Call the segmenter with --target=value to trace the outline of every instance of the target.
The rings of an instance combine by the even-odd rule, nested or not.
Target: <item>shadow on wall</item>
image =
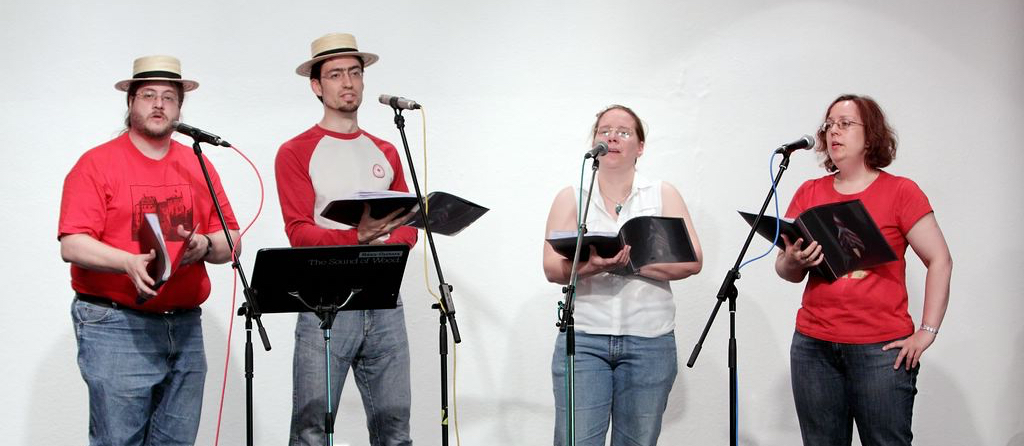
[[[1022,428],[1024,408],[1024,383],[1018,374],[1005,372],[1021,369],[1024,365],[1024,328],[1014,326],[1015,334],[1016,339],[1013,357],[993,370],[977,372],[992,374],[988,376],[974,376],[971,381],[956,381],[956,376],[941,368],[928,368],[927,354],[924,359],[918,383],[919,393],[915,402],[914,425],[915,439],[924,444],[999,444],[1008,437],[1006,446],[1024,446],[1024,432]],[[965,386],[973,385],[976,379],[1003,380],[1002,392],[992,409],[1007,416],[996,418],[997,422],[1017,423],[1001,431],[1006,437],[996,438],[999,433],[988,433],[984,438],[977,427],[976,414],[970,411],[967,402]],[[965,367],[976,367],[968,361],[959,361]],[[999,389],[999,385],[993,385],[992,389]]]
[[[700,287],[700,283],[708,281],[709,276],[715,274],[709,266],[707,247],[710,243],[717,243],[717,233],[706,230],[715,224],[713,219],[694,196],[693,191],[679,189],[685,200],[699,241],[704,249],[704,261],[701,273],[672,283],[672,289],[676,305],[675,332],[678,370],[676,379],[670,394],[663,418],[660,442],[681,438],[708,438],[707,430],[721,429],[723,433],[728,431],[728,411],[712,409],[712,407],[728,407],[728,395],[721,399],[710,400],[694,398],[700,394],[699,384],[695,379],[699,374],[717,377],[725,377],[726,381],[715,380],[714,384],[722,383],[722,390],[726,390],[728,371],[724,366],[714,347],[708,348],[712,344],[725,341],[716,338],[714,330],[709,335],[693,368],[685,366],[714,304],[714,292]],[[720,312],[714,325],[728,324],[727,312]],[[694,422],[699,419],[705,421],[709,419],[721,420],[720,413],[725,416],[725,424],[718,423]],[[681,181],[670,181],[676,188],[681,188]],[[699,432],[689,431],[694,426],[699,426]]]
[[[201,422],[197,436],[197,444],[213,444],[214,440],[224,374],[224,365],[229,321],[219,318],[214,312],[219,306],[208,304],[203,306],[203,319],[204,345],[207,361],[207,374],[205,383]],[[227,384],[220,430],[220,441],[224,444],[243,444],[246,439],[246,400],[244,374],[244,343],[245,339],[244,318],[236,317],[232,342],[232,356],[227,372]],[[259,335],[254,328],[253,334],[254,354],[257,355],[263,351]],[[259,408],[261,392],[254,381],[254,411]],[[259,370],[254,366],[254,372]]]
[[[57,343],[49,346],[47,352],[39,363],[34,379],[30,384],[32,387],[24,431],[26,435],[23,445],[87,443],[88,425],[88,392],[77,365],[77,347],[70,314],[70,294],[69,292],[65,311],[45,322],[53,328],[62,333]],[[51,426],[47,429],[38,429],[37,426]]]
[[[800,440],[799,427],[794,405],[789,365],[789,352],[793,333],[791,316],[796,312],[790,308],[781,309],[780,296],[762,292],[756,288],[752,279],[747,285],[746,292],[741,291],[740,299],[745,299],[743,319],[747,325],[743,330],[747,337],[739,354],[742,362],[748,364],[745,375],[740,374],[740,384],[747,383],[747,391],[740,390],[740,443],[754,445],[798,444]],[[774,264],[774,256],[770,255],[748,266],[771,269]],[[775,311],[787,315],[779,327],[773,326]],[[784,296],[789,302],[795,302],[799,295]],[[780,280],[771,270],[767,280]],[[751,259],[760,253],[746,255]],[[751,337],[752,333],[762,334],[755,338]],[[764,416],[769,412],[775,412],[772,416]]]
[[[484,433],[476,438],[503,438],[506,444],[550,444],[553,438],[555,413],[550,369],[554,340],[559,330],[554,324],[556,320],[556,302],[560,300],[558,286],[551,284],[550,293],[530,296],[518,302],[494,300],[480,300],[475,302],[478,314],[500,314],[514,307],[516,315],[506,320],[513,325],[498,331],[510,334],[500,341],[504,344],[503,359],[494,363],[516,365],[488,370],[478,374],[483,379],[479,384],[482,388],[499,389],[517,389],[514,393],[505,391],[495,398],[466,401],[464,413],[472,413],[477,415],[490,414],[491,419],[500,420],[491,425],[492,431]],[[528,327],[549,327],[541,330],[523,330]],[[544,321],[526,324],[521,321]],[[487,426],[479,419],[476,425]]]
[[[953,444],[972,445],[985,444],[974,420],[974,414],[969,411],[964,391],[954,377],[942,368],[929,367],[926,355],[922,360],[921,370],[918,380],[918,393],[916,397],[913,423],[914,441],[923,444]]]
[[[1024,426],[1024,394],[1024,383],[1018,375],[1012,374],[1006,374],[1007,383],[1007,391],[1003,393],[1004,399],[1002,405],[1008,409],[1010,414],[1017,414],[1017,430],[1005,446],[1024,446]],[[1016,347],[1013,351],[1017,353],[1006,370],[1021,370],[1024,365],[1024,329],[1018,333]]]
[[[669,395],[667,404],[662,423],[662,439],[673,438],[665,434],[675,433],[680,429],[684,418],[688,408],[684,401],[688,399],[689,391],[689,387],[683,374],[690,370],[686,367],[685,363],[689,355],[689,351],[677,334],[676,340],[677,344],[677,356],[678,370],[676,380]]]

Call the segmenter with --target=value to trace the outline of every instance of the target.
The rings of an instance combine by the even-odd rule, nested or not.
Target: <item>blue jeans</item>
[[[344,311],[338,313],[333,323],[331,337],[331,407],[336,414],[342,390],[349,368],[353,370],[356,384],[362,397],[371,445],[411,445],[409,426],[411,400],[409,351],[403,310],[401,304],[397,309]],[[293,374],[293,404],[290,439],[291,446],[325,445],[326,379],[323,331],[319,327],[320,319],[312,313],[301,313],[297,319]]]
[[[89,441],[90,446],[113,445],[193,445],[198,431],[207,366],[204,351],[201,323],[201,309],[196,309],[170,315],[146,313],[128,309],[110,308],[76,300],[72,302],[71,313],[78,345],[78,362],[82,376],[88,387],[90,412]]]
[[[655,445],[660,434],[662,419],[677,372],[676,345],[673,332],[656,338],[630,336],[594,335],[577,332],[575,362],[575,429],[577,445],[604,446],[610,419],[612,427],[611,444],[615,446],[628,445]],[[565,334],[559,334],[552,360],[552,369],[556,414],[554,445],[564,445],[566,440],[566,357]]]
[[[856,423],[861,442],[864,446],[887,445],[910,445],[912,440],[911,423],[919,365],[908,372],[903,365],[897,370],[893,369],[899,349],[883,351],[882,347],[892,341],[870,344],[845,344],[822,341],[795,332],[791,347],[791,367],[792,387],[804,446],[834,445],[849,446],[852,440],[852,423]]]

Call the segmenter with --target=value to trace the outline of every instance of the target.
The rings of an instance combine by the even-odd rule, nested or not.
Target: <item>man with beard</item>
[[[358,128],[357,115],[363,92],[363,70],[378,60],[378,55],[358,51],[354,36],[347,34],[329,34],[312,42],[312,58],[299,66],[295,72],[309,78],[312,90],[322,103],[324,116],[319,123],[283,144],[276,157],[276,178],[286,232],[292,246],[379,244],[415,244],[416,229],[403,225],[408,217],[397,217],[401,210],[379,219],[371,218],[367,208],[356,228],[325,219],[319,214],[329,202],[362,190],[385,190],[408,191],[397,151],[393,145]],[[332,407],[336,407],[349,367],[353,370],[363,401],[371,445],[409,445],[410,371],[408,343],[402,306],[400,301],[396,309],[348,311],[339,312],[334,321],[330,356],[331,370]],[[323,445],[326,407],[323,335],[316,315],[302,312],[297,320],[293,373],[293,405],[290,445]]]
[[[127,92],[126,131],[118,137],[86,152],[69,172],[64,182],[58,233],[63,260],[71,263],[72,287],[75,293],[71,311],[78,347],[78,363],[89,392],[90,423],[89,434],[91,445],[193,445],[198,429],[206,370],[199,306],[211,293],[205,263],[225,263],[232,257],[199,163],[191,149],[171,139],[173,121],[178,119],[185,92],[195,89],[199,83],[181,78],[179,60],[168,56],[148,56],[134,60],[133,78],[116,83],[115,88]],[[180,256],[180,266],[159,286],[147,272],[147,265],[156,259],[156,251],[141,252],[140,235],[148,215],[158,222],[170,257]],[[208,165],[233,241],[238,244],[238,227],[216,171]]]

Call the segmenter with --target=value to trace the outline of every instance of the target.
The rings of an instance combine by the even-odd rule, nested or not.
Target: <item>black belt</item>
[[[172,315],[185,313],[195,310],[195,308],[187,309],[178,309],[163,311],[151,311],[135,309],[126,306],[106,297],[102,296],[93,295],[76,292],[75,297],[80,301],[99,306],[122,310],[126,310],[149,314],[161,314]]]

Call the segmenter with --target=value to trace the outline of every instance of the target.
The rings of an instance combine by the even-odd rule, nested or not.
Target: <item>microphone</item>
[[[197,142],[203,142],[214,145],[226,147],[231,147],[231,144],[216,135],[178,121],[172,121],[172,127],[178,132],[191,137]]]
[[[809,135],[804,135],[803,137],[796,141],[781,146],[774,152],[778,154],[790,155],[793,151],[803,149],[812,149],[815,145],[815,139]]]
[[[594,158],[608,154],[608,146],[606,142],[601,141],[596,144],[595,145],[592,150],[588,151],[583,159]]]
[[[379,102],[385,105],[389,105],[393,108],[398,109],[410,110],[421,109],[421,106],[417,103],[415,101],[400,97],[383,94],[379,96]]]

